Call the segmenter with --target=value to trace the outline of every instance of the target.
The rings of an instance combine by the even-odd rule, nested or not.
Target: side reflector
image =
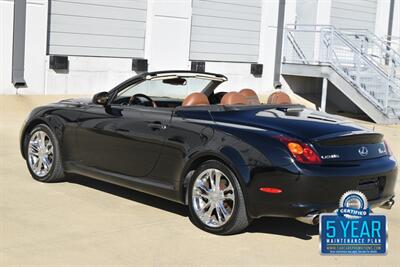
[[[259,190],[266,193],[277,194],[282,193],[282,190],[278,188],[266,187],[261,187]]]

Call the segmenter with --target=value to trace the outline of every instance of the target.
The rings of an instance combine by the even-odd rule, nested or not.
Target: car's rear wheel
[[[52,130],[46,124],[39,124],[33,128],[33,130],[28,133],[26,137],[25,148],[26,161],[30,172],[33,178],[42,182],[58,182],[64,180],[64,173],[62,165],[58,142]]]
[[[244,229],[249,225],[249,219],[247,215],[244,197],[239,183],[233,172],[225,165],[215,160],[211,160],[204,163],[198,168],[192,176],[190,181],[188,191],[189,201],[189,208],[192,222],[199,228],[211,233],[223,235],[238,233]]]

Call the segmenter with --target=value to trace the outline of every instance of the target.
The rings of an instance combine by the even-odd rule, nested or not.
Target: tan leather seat
[[[259,105],[260,103],[259,97],[257,95],[255,91],[251,89],[245,88],[238,92],[245,97],[249,105]]]
[[[292,102],[288,94],[287,94],[283,92],[279,91],[280,92],[275,92],[270,95],[268,99],[268,104],[292,104]]]
[[[225,94],[221,100],[221,104],[224,105],[247,105],[248,102],[246,98],[242,95],[237,92],[230,92],[226,94]]]
[[[185,98],[182,103],[182,106],[186,107],[187,106],[203,106],[210,105],[209,101],[206,95],[202,93],[194,92],[196,93],[192,93],[185,97]]]

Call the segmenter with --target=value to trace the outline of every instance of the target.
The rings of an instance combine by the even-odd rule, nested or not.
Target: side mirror
[[[95,94],[93,97],[92,102],[95,104],[97,104],[105,106],[107,104],[109,96],[109,93],[107,92],[102,92]]]

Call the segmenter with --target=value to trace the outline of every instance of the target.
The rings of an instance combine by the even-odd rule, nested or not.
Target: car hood
[[[92,99],[88,98],[70,98],[72,99],[67,99],[59,101],[58,104],[75,105],[86,105],[92,103]]]
[[[234,125],[243,125],[260,128],[266,130],[270,130],[302,139],[312,140],[323,137],[331,137],[339,135],[344,135],[355,132],[360,133],[369,133],[370,131],[354,124],[342,117],[329,114],[297,106],[283,107],[271,108],[257,108],[249,109],[241,108],[222,111],[210,112],[215,122],[228,123]]]

